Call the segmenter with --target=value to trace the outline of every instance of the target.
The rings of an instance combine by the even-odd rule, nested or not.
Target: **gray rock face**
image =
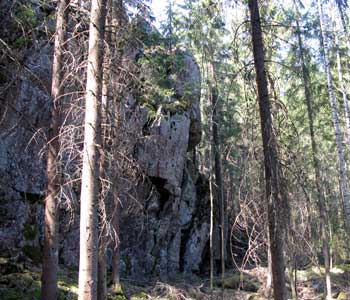
[[[209,223],[203,223],[201,224],[197,224],[198,227],[195,227],[192,229],[190,237],[187,242],[184,257],[184,271],[187,273],[191,273],[194,271],[200,271],[200,265],[202,261],[204,250],[207,244],[209,236]]]
[[[12,251],[19,248],[23,247],[24,243],[23,235],[25,223],[27,219],[28,211],[28,207],[24,201],[18,200],[13,200],[11,201],[3,201],[0,203],[1,207],[0,235],[1,254],[5,255],[12,255]]]
[[[155,121],[152,124],[149,129],[149,135],[143,137],[137,147],[137,155],[136,157],[145,173],[149,176],[164,180],[164,188],[168,190],[173,195],[180,196],[182,177],[188,144],[188,140],[190,124],[189,114],[185,112],[181,114],[170,115],[170,113],[163,115],[160,108]]]
[[[73,268],[78,266],[79,260],[79,237],[80,239],[79,231],[80,228],[79,223],[79,216],[75,216],[73,220],[70,220],[70,215],[67,211],[66,213],[62,212],[61,214],[62,218],[61,224],[65,224],[62,227],[60,239],[61,241],[61,247],[60,262],[66,266]]]
[[[5,109],[3,113],[4,120],[0,125],[0,138],[2,142],[0,144],[0,188],[6,188],[6,195],[11,187],[15,193],[17,191],[34,193],[38,194],[42,193],[45,187],[46,180],[44,175],[45,167],[41,158],[42,151],[46,142],[46,129],[49,123],[49,99],[47,78],[50,78],[51,67],[50,56],[52,48],[48,47],[44,47],[30,57],[26,63],[30,71],[23,73],[17,86],[8,96],[14,98],[4,104]]]
[[[207,190],[207,182],[200,176],[187,155],[201,140],[200,95],[200,72],[191,54],[178,50],[182,55],[183,62],[180,69],[174,69],[170,75],[173,89],[178,99],[165,99],[167,105],[180,99],[187,104],[180,108],[170,109],[160,102],[153,120],[148,117],[148,110],[144,105],[140,105],[136,96],[129,92],[122,96],[126,101],[120,112],[126,115],[126,120],[130,133],[129,139],[134,143],[134,157],[143,173],[143,180],[130,188],[132,196],[123,201],[120,238],[121,242],[121,268],[125,276],[158,276],[165,278],[181,271],[191,272],[199,270],[208,240],[208,198],[203,191]],[[7,102],[7,107],[0,107],[1,118],[0,129],[0,252],[5,253],[28,246],[40,248],[43,227],[42,200],[46,185],[45,168],[45,135],[49,122],[49,91],[51,74],[51,46],[45,46],[34,51],[26,63],[30,71],[22,74],[18,83],[7,95],[12,100]],[[69,211],[63,209],[61,215],[61,237],[60,262],[71,267],[77,267],[79,259],[79,216],[76,209],[73,220]],[[123,61],[134,60],[140,50],[131,47]],[[26,235],[33,226],[37,226],[28,240]],[[79,194],[74,195],[79,200]]]
[[[180,214],[180,223],[183,228],[187,228],[190,226],[197,203],[197,192],[195,184],[195,182],[193,181],[187,168],[185,168],[184,171],[184,178],[182,186],[182,191],[181,198],[179,216]]]
[[[126,230],[122,232],[121,240],[123,261],[129,261],[130,257],[134,258],[134,268],[130,268],[128,275],[137,277],[142,276],[160,276],[163,280],[181,271],[188,273],[199,271],[202,264],[209,237],[209,199],[206,193],[208,184],[195,170],[191,161],[187,160],[184,166],[180,197],[173,195],[163,187],[164,182],[153,179],[148,188],[141,191],[139,197],[146,200],[145,204],[146,210],[143,220],[140,220],[140,213],[135,213],[130,220],[130,215],[126,216],[122,225]]]
[[[209,216],[209,210],[210,204],[208,190],[208,182],[203,175],[200,175],[193,165],[193,163],[189,161],[187,164],[185,171],[186,175],[183,187],[183,194],[181,200],[181,204],[184,208],[183,210],[184,214],[181,214],[183,220],[185,215],[190,222],[182,224],[182,231],[188,233],[183,235],[184,238],[182,242],[183,248],[183,261],[181,262],[183,265],[183,271],[186,273],[199,272],[201,267],[205,263],[203,260],[209,241],[209,225],[210,221]]]
[[[6,102],[1,102],[0,117],[1,121],[0,126],[0,192],[1,210],[3,214],[0,229],[0,252],[6,252],[21,248],[26,244],[25,226],[29,221],[28,211],[34,206],[41,201],[46,182],[45,171],[45,163],[43,159],[44,148],[46,141],[45,135],[49,120],[49,99],[48,88],[51,84],[46,80],[50,78],[51,68],[51,47],[45,46],[32,53],[25,63],[28,69],[21,74],[20,79],[14,87],[8,91]],[[42,232],[41,228],[38,232]],[[40,220],[41,225],[43,220]]]
[[[199,270],[205,248],[208,244],[208,215],[196,207],[203,202],[201,208],[208,212],[207,197],[198,198],[199,185],[203,185],[207,182],[199,182],[198,172],[191,161],[187,159],[187,152],[192,150],[201,140],[200,93],[200,74],[199,69],[191,54],[178,50],[177,54],[182,63],[180,67],[172,67],[167,79],[175,95],[160,102],[153,120],[143,119],[143,133],[135,147],[136,158],[141,168],[149,180],[148,186],[143,185],[136,197],[146,210],[144,214],[145,219],[141,220],[138,212],[130,220],[130,215],[124,217],[122,228],[131,228],[123,232],[121,238],[122,260],[130,262],[133,257],[133,264],[129,263],[128,275],[137,276],[159,276],[164,279],[181,271],[191,272]],[[178,103],[179,99],[187,104],[176,110],[172,104]],[[148,66],[143,72],[149,77],[155,72]],[[168,55],[157,51],[152,52],[153,58],[157,55]],[[145,109],[146,115],[150,112]]]
[[[201,91],[200,87],[201,77],[200,73],[199,68],[193,57],[189,52],[185,52],[183,56],[183,61],[184,67],[177,72],[176,77],[174,89],[177,94],[185,98],[187,97],[191,101],[190,114],[190,127],[189,134],[188,151],[193,150],[196,145],[200,142],[202,134],[201,122],[200,103],[200,99]]]

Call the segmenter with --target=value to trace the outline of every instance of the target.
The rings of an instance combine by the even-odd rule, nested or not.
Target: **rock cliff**
[[[209,216],[208,183],[205,177],[199,173],[191,158],[191,152],[200,141],[201,135],[201,125],[199,104],[200,98],[200,74],[199,69],[192,55],[185,50],[177,49],[175,53],[168,53],[153,40],[146,47],[130,41],[125,47],[123,61],[133,61],[140,69],[140,81],[144,82],[137,93],[133,91],[125,92],[122,108],[128,115],[129,128],[136,138],[133,145],[133,158],[138,164],[143,179],[136,182],[133,197],[123,196],[120,240],[121,244],[121,268],[125,276],[159,276],[165,278],[180,272],[199,272],[208,246]],[[25,69],[1,98],[0,149],[0,204],[1,208],[0,229],[0,252],[10,256],[20,252],[31,259],[40,260],[42,241],[43,209],[43,197],[45,190],[45,154],[46,132],[49,122],[49,95],[52,49],[49,44],[33,46],[24,62]],[[73,208],[73,220],[66,207],[62,209],[61,220],[61,239],[60,262],[72,267],[78,266],[79,230],[79,212]],[[142,30],[144,40],[156,35],[159,40],[159,34],[146,23],[137,23]],[[155,60],[165,65],[165,76],[159,73]],[[75,190],[70,192],[75,199],[79,198]],[[176,57],[176,61],[168,62],[171,56]],[[144,87],[157,86],[156,91]],[[145,63],[144,57],[152,63]]]

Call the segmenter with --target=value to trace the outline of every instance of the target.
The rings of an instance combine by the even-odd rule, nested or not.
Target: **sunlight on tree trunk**
[[[47,195],[45,201],[45,220],[44,243],[42,275],[41,300],[53,300],[57,299],[57,285],[58,255],[59,213],[58,193],[60,188],[60,176],[58,170],[59,136],[60,126],[60,109],[63,91],[62,81],[63,77],[63,69],[64,63],[63,59],[64,51],[64,46],[66,38],[66,31],[68,12],[69,0],[63,0],[58,2],[56,31],[54,49],[53,68],[52,72],[51,103],[51,122],[48,134],[47,172]]]
[[[215,71],[214,62],[211,62],[210,66],[211,70],[211,75],[212,81],[210,89],[211,105],[211,111],[212,139],[212,147],[214,162],[215,178],[215,182],[213,186],[213,192],[216,205],[214,205],[218,208],[220,219],[219,223],[220,231],[220,248],[221,270],[222,290],[224,290],[225,264],[225,225],[224,216],[225,218],[224,209],[225,206],[224,203],[223,184],[222,179],[222,167],[220,147],[219,126],[219,114],[218,116],[219,97],[217,88],[216,75]]]
[[[332,114],[332,118],[334,126],[335,136],[337,148],[339,162],[340,176],[341,188],[343,196],[343,203],[344,217],[345,229],[348,234],[350,234],[350,196],[348,188],[346,172],[346,162],[344,157],[344,153],[342,141],[342,135],[340,127],[338,113],[334,91],[333,79],[331,73],[329,56],[328,39],[325,33],[325,28],[323,17],[323,7],[322,2],[318,0],[318,8],[321,31],[321,43],[323,47],[324,53],[324,58],[325,68],[327,76],[327,82],[328,88],[329,98]]]
[[[339,47],[339,43],[337,33],[335,36],[337,63],[338,78],[343,100],[344,114],[347,134],[346,134],[348,146],[350,150],[350,120],[349,105],[347,95],[347,91],[345,83],[343,77],[343,73],[340,54]]]
[[[266,198],[268,205],[268,218],[272,265],[273,292],[275,300],[287,300],[286,294],[285,266],[283,250],[286,221],[286,212],[288,204],[285,194],[281,186],[283,178],[282,179],[276,148],[276,140],[273,129],[267,80],[264,59],[264,50],[258,3],[257,0],[250,0],[249,5],[252,35],[254,60],[256,72],[256,81],[258,89],[259,106],[263,144],[266,190]]]
[[[308,73],[305,61],[304,53],[304,49],[300,29],[299,21],[297,18],[297,26],[298,44],[302,70],[305,99],[307,109],[311,142],[312,154],[313,162],[313,166],[315,174],[315,183],[317,194],[317,201],[319,209],[320,223],[320,227],[323,251],[324,258],[325,276],[325,290],[327,299],[332,298],[331,289],[330,259],[330,251],[328,229],[327,230],[328,218],[325,203],[321,186],[322,186],[321,173],[318,158],[318,150],[315,137],[313,116],[311,94],[309,87],[309,80]],[[294,2],[299,17],[299,12],[296,3]]]
[[[106,4],[104,0],[93,0],[91,8],[89,39],[89,49],[87,71],[86,98],[85,113],[84,140],[83,165],[82,175],[81,190],[80,229],[80,251],[79,274],[79,283],[78,300],[96,300],[97,296],[97,279],[98,257],[98,222],[97,218],[99,191],[99,152],[97,148],[100,143],[101,127],[100,117],[101,109],[102,68],[102,54],[104,33],[105,15]]]

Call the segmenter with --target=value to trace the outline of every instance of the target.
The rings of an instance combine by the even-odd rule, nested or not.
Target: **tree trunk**
[[[345,36],[347,44],[348,51],[349,57],[350,55],[350,37],[346,24],[345,16],[344,15],[343,8],[342,4],[340,0],[336,0],[338,10],[341,22]]]
[[[120,270],[119,266],[120,260],[120,248],[119,231],[120,209],[120,205],[116,197],[115,199],[115,212],[112,220],[112,224],[115,234],[115,241],[113,251],[112,266],[112,270],[111,279],[114,292],[119,293],[123,292],[122,291],[122,290],[120,282]]]
[[[59,221],[59,213],[57,197],[59,189],[59,176],[57,168],[59,148],[60,107],[61,98],[63,93],[62,81],[63,77],[63,64],[64,46],[66,39],[66,31],[69,0],[62,0],[58,2],[56,34],[55,39],[52,78],[51,96],[52,100],[51,105],[51,122],[48,135],[47,172],[47,196],[45,200],[45,219],[44,242],[44,247],[42,273],[41,299],[49,300],[53,300],[57,299],[57,282],[58,260],[58,243]]]
[[[114,177],[112,182],[113,186],[113,190],[112,195],[114,212],[112,218],[112,225],[114,232],[113,246],[112,267],[111,282],[113,289],[115,293],[122,293],[122,288],[120,282],[120,251],[119,228],[121,204],[120,205],[118,194],[117,179]],[[122,60],[123,50],[120,41],[123,39],[122,34],[122,30],[124,27],[124,6],[122,0],[112,0],[112,33],[111,42],[113,46],[112,51],[112,57],[117,57],[111,61],[111,69],[117,69]],[[117,130],[117,125],[116,111],[114,108],[112,115],[112,122],[113,130]],[[116,153],[117,149],[114,149],[113,156],[116,157]],[[114,169],[118,169],[116,165],[113,163]]]
[[[213,61],[211,62],[212,84],[210,89],[211,95],[211,108],[212,118],[211,122],[212,128],[212,148],[214,160],[215,176],[214,193],[216,205],[215,206],[221,208],[219,209],[220,227],[220,251],[221,267],[222,287],[224,287],[225,265],[225,203],[223,190],[222,169],[222,165],[220,147],[219,125],[218,102],[218,91],[217,87],[216,74]]]
[[[333,82],[331,73],[329,57],[328,40],[324,30],[323,9],[322,2],[318,0],[318,7],[320,23],[321,31],[321,43],[323,47],[324,51],[324,56],[325,66],[327,77],[328,90],[329,94],[329,99],[332,112],[332,118],[334,126],[337,149],[339,162],[340,174],[341,188],[343,196],[343,204],[345,229],[348,235],[350,232],[350,195],[348,190],[346,174],[346,164],[344,156],[342,141],[342,133],[341,133],[335,96]]]
[[[107,274],[106,253],[106,237],[102,235],[100,242],[100,244],[98,256],[98,274],[97,295],[97,300],[106,300],[107,298]],[[104,234],[104,230],[102,234]]]
[[[101,190],[99,202],[100,212],[99,228],[99,234],[100,240],[99,240],[98,263],[98,275],[97,300],[103,300],[107,299],[107,274],[106,257],[107,237],[106,228],[107,224],[104,223],[108,221],[107,213],[109,205],[109,191],[103,191]],[[101,147],[102,151],[101,163],[100,164],[100,177],[108,181],[109,168],[108,163],[105,158],[108,154],[107,144],[106,140],[108,135],[107,125],[108,126],[107,114],[108,102],[108,88],[109,70],[109,66],[104,69],[103,77],[102,98],[101,105],[102,103],[101,116],[101,124],[103,124],[102,135],[102,143]],[[103,194],[106,197],[102,197]],[[106,52],[103,54],[106,55]]]
[[[209,179],[210,201],[210,230],[209,234],[210,248],[210,284],[211,294],[213,291],[214,269],[214,252],[213,243],[214,223],[214,198],[213,177],[212,175],[214,172],[213,168],[212,155],[211,155],[213,151],[210,151],[209,160],[209,168],[210,172]],[[212,142],[210,146],[212,147]]]
[[[273,278],[272,271],[272,265],[271,250],[270,243],[269,230],[267,233],[268,238],[267,245],[267,252],[268,256],[267,267],[266,288],[266,291],[265,296],[269,298],[271,297],[272,287],[272,276]],[[268,228],[267,229],[268,231]]]
[[[282,180],[277,153],[276,139],[273,130],[267,79],[264,61],[264,50],[262,34],[258,4],[257,0],[249,0],[249,5],[252,34],[254,61],[256,72],[256,79],[258,91],[259,105],[264,157],[267,208],[268,212],[268,222],[272,264],[272,272],[274,300],[286,300],[285,270],[285,266],[283,250],[286,218],[288,218],[287,212],[288,203],[284,192],[281,186]]]
[[[297,287],[297,283],[295,275],[296,273],[295,256],[294,252],[291,256],[288,271],[289,275],[290,283],[292,298],[293,300],[297,300],[298,298]]]
[[[87,71],[85,117],[84,134],[84,141],[83,164],[81,188],[80,231],[80,250],[79,273],[79,281],[78,300],[96,300],[97,296],[97,278],[98,256],[98,222],[97,217],[99,193],[99,155],[98,146],[100,142],[100,125],[101,127],[100,115],[101,107],[100,102],[102,83],[102,55],[105,21],[105,0],[92,0],[91,9],[89,39],[89,49]]]
[[[350,122],[349,105],[346,90],[345,84],[343,78],[343,74],[340,56],[338,37],[336,33],[335,37],[336,49],[337,59],[337,63],[338,77],[340,88],[342,93],[344,110],[346,126],[347,134],[346,134],[348,146],[350,147]]]
[[[320,219],[320,224],[321,238],[323,246],[324,263],[325,271],[325,287],[326,299],[332,299],[331,286],[330,263],[330,256],[329,237],[327,227],[328,221],[328,217],[326,209],[325,201],[322,190],[321,185],[321,175],[319,163],[318,158],[318,150],[315,137],[314,128],[313,115],[311,103],[311,93],[309,89],[309,80],[308,73],[305,61],[304,53],[304,49],[301,36],[299,22],[300,21],[296,20],[297,24],[297,30],[299,51],[302,69],[303,85],[304,86],[305,100],[307,108],[312,151],[313,164],[315,175],[315,181],[319,211]]]
[[[107,158],[108,154],[111,150],[108,145],[108,141],[110,137],[110,124],[108,116],[109,109],[110,111],[110,83],[111,57],[111,47],[114,47],[111,42],[112,31],[108,28],[112,25],[112,5],[111,0],[106,0],[106,9],[107,11],[105,21],[105,27],[109,29],[105,35],[106,46],[104,48],[103,56],[104,56],[102,85],[101,106],[101,126],[102,138],[101,145],[102,155],[100,165],[100,176],[103,180],[108,181],[112,179],[108,176],[114,171],[111,168]],[[97,300],[107,300],[107,270],[106,257],[107,241],[106,222],[108,222],[108,212],[111,206],[111,191],[102,189],[107,189],[110,187],[101,187],[99,203],[100,207],[99,234],[100,240],[99,240],[98,263],[98,275],[97,296]]]

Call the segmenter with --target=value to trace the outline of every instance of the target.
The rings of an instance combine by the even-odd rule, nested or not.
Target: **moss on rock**
[[[133,295],[130,297],[130,300],[140,300],[147,299],[149,298],[147,293],[143,292],[140,292],[140,293]]]
[[[257,293],[255,293],[251,294],[248,298],[248,300],[267,300],[267,298],[263,296],[262,295]]]
[[[17,299],[26,300],[33,300],[40,299],[40,286],[41,286],[39,274],[34,273],[26,271],[22,273],[13,273],[0,277],[0,299],[5,300],[19,300]]]
[[[232,276],[224,279],[224,286],[225,288],[234,289],[241,289],[247,291],[253,292],[257,292],[259,290],[260,286],[260,282],[254,277],[248,274],[242,273],[238,274],[235,274]],[[218,286],[222,286],[221,280],[216,283]]]
[[[41,247],[29,245],[25,245],[22,249],[22,250],[25,255],[26,256],[36,262],[40,262],[42,258],[42,252],[40,248]]]
[[[10,258],[0,257],[0,273],[1,275],[5,275],[13,273],[18,273],[23,271],[23,265],[19,263],[16,262],[14,258]]]
[[[25,224],[24,227],[24,236],[26,240],[33,241],[36,237],[38,233],[38,230],[36,226],[31,224]]]

